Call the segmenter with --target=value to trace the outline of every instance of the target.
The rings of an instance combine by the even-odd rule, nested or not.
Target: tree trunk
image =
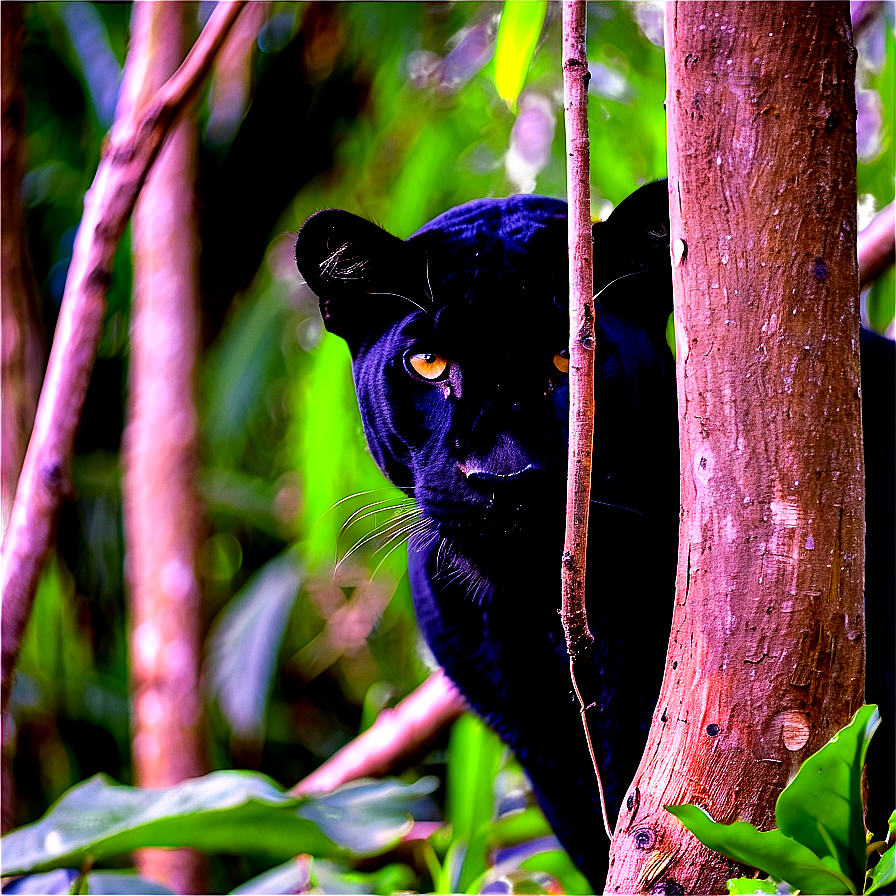
[[[201,533],[201,514],[195,487],[198,424],[194,398],[199,336],[198,267],[199,251],[194,191],[197,136],[194,118],[184,117],[174,126],[147,179],[134,210],[132,237],[134,269],[128,418],[123,451],[123,495],[128,561],[134,782],[145,787],[165,787],[205,772],[201,735],[202,707],[199,684],[201,594],[195,568]],[[135,5],[132,23],[132,59],[122,91],[122,101],[141,107],[177,68],[186,51],[185,17],[192,9],[188,4],[145,3]],[[204,892],[204,859],[190,850],[142,850],[137,858],[141,872],[180,893]]]
[[[774,800],[802,761],[845,725],[863,700],[864,663],[863,546],[864,515],[858,345],[859,327],[856,231],[855,58],[847,3],[675,3],[666,5],[671,225],[680,424],[682,509],[675,609],[663,683],[645,753],[615,830],[607,892],[721,892],[736,867],[707,850],[662,807],[678,803],[697,803],[718,821],[748,820],[763,830],[774,826]]]
[[[0,465],[2,484],[0,491],[0,536],[6,529],[18,478],[33,423],[46,361],[46,354],[39,312],[39,292],[34,277],[27,241],[26,217],[21,195],[22,181],[25,165],[25,137],[24,132],[25,96],[20,70],[21,48],[24,38],[22,5],[11,4],[4,8],[2,16],[2,163],[2,219],[2,288],[0,292],[2,311],[2,371],[3,389]]]
[[[2,11],[2,155],[0,235],[0,315],[2,319],[2,423],[0,433],[0,539],[6,529],[21,468],[33,422],[46,361],[45,342],[39,314],[39,291],[34,277],[27,241],[26,215],[20,194],[25,166],[25,94],[20,69],[22,45],[24,41],[23,8],[22,4],[7,4]],[[12,826],[15,806],[13,781],[10,766],[14,752],[14,727],[4,718],[2,756],[2,811],[0,829],[4,834]]]

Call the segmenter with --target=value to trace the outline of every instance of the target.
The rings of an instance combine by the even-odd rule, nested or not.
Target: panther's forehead
[[[565,347],[568,335],[568,313],[565,306],[566,296],[556,292],[555,285],[532,277],[521,276],[517,270],[512,272],[482,268],[468,276],[459,275],[447,278],[440,284],[444,295],[438,296],[432,318],[432,329],[437,346],[461,360],[468,355],[477,358],[484,356],[507,358],[543,354],[549,350],[551,355]]]
[[[568,269],[566,247],[566,206],[562,201],[534,196],[517,196],[499,200],[481,200],[453,209],[433,221],[407,241],[424,256],[434,333],[444,349],[478,357],[484,352],[507,358],[534,352],[556,351],[565,344],[568,325]]]
[[[516,195],[501,199],[479,199],[453,208],[433,219],[414,234],[409,241],[435,236],[445,242],[478,246],[496,239],[504,241],[505,245],[525,245],[540,231],[550,231],[553,236],[559,236],[564,247],[566,242],[567,208],[564,201],[547,197],[530,195]]]

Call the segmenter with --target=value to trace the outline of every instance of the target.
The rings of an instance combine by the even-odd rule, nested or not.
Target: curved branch
[[[858,235],[857,251],[861,286],[865,287],[896,261],[896,206],[892,203],[877,214],[868,225]]]
[[[2,551],[2,711],[6,709],[11,690],[12,676],[39,577],[54,536],[59,508],[69,489],[69,468],[76,434],[101,333],[114,254],[144,180],[176,116],[198,88],[245,0],[219,4],[182,65],[144,108],[115,122],[107,139],[93,183],[85,198],[84,212],[75,245],[39,405]]]
[[[462,714],[468,708],[463,698],[444,673],[439,669],[393,709],[387,709],[381,712],[374,724],[292,788],[291,793],[298,795],[328,792],[350,781],[365,777],[378,777],[385,774],[429,745],[439,732]]]

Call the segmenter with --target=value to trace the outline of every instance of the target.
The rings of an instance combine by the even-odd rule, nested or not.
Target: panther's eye
[[[569,353],[568,349],[564,349],[556,354],[553,359],[553,363],[556,369],[563,374],[567,374],[569,370]]]
[[[404,356],[405,367],[411,374],[427,381],[437,381],[442,379],[447,375],[448,367],[448,359],[433,353],[419,353],[411,351]]]

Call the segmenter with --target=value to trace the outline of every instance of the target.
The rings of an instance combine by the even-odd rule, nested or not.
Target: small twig
[[[328,792],[350,781],[360,778],[382,776],[429,744],[438,733],[462,714],[467,708],[463,698],[444,673],[440,669],[393,709],[384,710],[369,729],[353,740],[292,788],[291,793],[298,795]]]
[[[590,147],[587,112],[589,74],[586,47],[586,1],[566,0],[563,5],[563,64],[567,167],[569,274],[570,299],[569,384],[569,443],[565,540],[561,567],[562,595],[561,614],[570,662],[570,677],[578,700],[584,732],[598,785],[603,821],[608,838],[612,839],[600,773],[587,725],[586,708],[575,678],[575,661],[595,642],[588,626],[585,598],[585,582],[594,421],[594,328],[591,211],[590,206]]]
[[[140,189],[174,119],[198,87],[246,0],[219,4],[182,65],[142,110],[116,121],[108,137],[94,181],[85,197],[84,212],[77,236],[42,392],[2,551],[2,711],[6,709],[11,691],[12,677],[40,573],[51,546],[62,498],[70,491],[69,470],[75,438],[101,334],[114,255]]]
[[[601,812],[605,831],[612,841],[612,830],[606,807],[606,801],[599,769],[586,719],[586,707],[578,687],[574,672],[574,659],[570,657],[570,675],[576,697],[579,702],[581,719],[593,767],[595,771],[599,792]]]
[[[896,214],[893,202],[875,215],[869,224],[859,233],[857,244],[859,269],[861,286],[863,287],[870,283],[886,269],[893,264],[896,257]]]
[[[569,207],[569,286],[570,290],[569,445],[566,528],[562,569],[562,616],[569,654],[574,658],[594,642],[588,629],[584,592],[593,433],[594,330],[589,169],[589,144],[587,115],[588,71],[585,47],[585,1],[567,0],[563,7],[563,59],[567,160],[567,187]]]

